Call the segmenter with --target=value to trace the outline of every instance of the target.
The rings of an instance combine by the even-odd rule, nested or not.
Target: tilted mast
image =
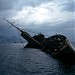
[[[14,27],[21,32],[21,36],[29,42],[35,43],[36,44],[40,47],[43,47],[42,44],[37,41],[33,38],[32,37],[32,36],[25,31],[22,30],[17,27],[12,23],[7,20],[8,19],[2,18]]]

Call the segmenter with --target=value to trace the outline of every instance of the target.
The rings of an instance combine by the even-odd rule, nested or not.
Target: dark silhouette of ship
[[[26,48],[36,48],[40,49],[45,52],[53,55],[53,56],[57,56],[64,55],[62,56],[69,55],[69,56],[74,55],[75,57],[75,49],[71,43],[67,38],[66,36],[59,34],[54,35],[47,38],[44,38],[46,37],[42,34],[41,33],[37,35],[32,36],[28,33],[27,32],[20,29],[13,24],[7,20],[3,18],[5,20],[9,23],[16,28],[21,32],[21,36],[26,40],[28,41],[28,42],[25,47]]]

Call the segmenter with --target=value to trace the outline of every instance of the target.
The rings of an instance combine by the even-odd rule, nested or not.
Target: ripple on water
[[[72,65],[68,65],[64,63],[57,59],[55,59],[50,55],[43,52],[38,49],[30,49],[26,48],[24,49],[22,45],[23,44],[19,44],[15,43],[17,44],[0,44],[0,75],[75,75],[75,65],[71,64]]]

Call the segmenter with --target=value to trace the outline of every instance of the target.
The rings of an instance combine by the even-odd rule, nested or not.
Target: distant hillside
[[[12,43],[16,42],[17,43],[25,42],[27,41],[23,39],[23,38],[15,36],[8,36],[0,35],[0,43]]]

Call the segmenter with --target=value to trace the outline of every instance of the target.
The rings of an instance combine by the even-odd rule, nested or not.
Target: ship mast
[[[36,44],[40,47],[43,47],[41,43],[40,43],[36,40],[33,38],[32,37],[32,36],[25,31],[22,30],[17,27],[12,23],[6,19],[4,18],[2,18],[14,27],[21,32],[21,36],[29,42],[35,43]]]

